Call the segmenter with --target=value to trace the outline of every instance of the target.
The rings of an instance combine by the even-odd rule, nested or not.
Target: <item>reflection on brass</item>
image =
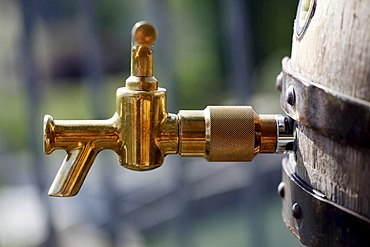
[[[166,90],[158,87],[158,82],[153,76],[153,44],[157,36],[157,31],[152,25],[146,22],[139,22],[133,27],[132,39],[131,75],[126,81],[125,87],[117,88],[116,99],[116,113],[108,120],[55,120],[49,115],[44,116],[44,150],[47,155],[58,149],[65,149],[67,155],[55,178],[49,191],[49,195],[65,197],[77,194],[97,154],[104,149],[111,149],[118,154],[121,165],[129,169],[141,171],[150,170],[160,166],[163,162],[166,155],[178,153],[182,156],[193,156],[204,157],[210,161],[251,161],[259,152],[274,153],[277,149],[284,150],[284,144],[279,144],[279,132],[284,126],[278,127],[276,115],[259,115],[249,106],[210,106],[203,110],[193,111],[181,111],[177,114],[169,114],[166,109]],[[291,133],[289,139],[284,131],[284,143],[293,138]],[[284,121],[280,121],[279,125],[284,125]]]
[[[155,28],[150,24],[146,22],[142,21],[137,23],[136,23],[132,30],[132,45],[131,50],[132,48],[131,61],[131,75],[141,77],[153,77],[153,45],[157,37],[157,32]]]

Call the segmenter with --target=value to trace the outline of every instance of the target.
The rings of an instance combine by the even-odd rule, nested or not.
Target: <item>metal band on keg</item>
[[[370,102],[343,94],[335,91],[313,82],[297,73],[292,67],[289,58],[284,58],[282,62],[282,71],[277,78],[277,88],[282,92],[280,100],[281,105],[286,114],[290,116],[300,124],[310,128],[323,135],[335,140],[360,148],[370,149]]]
[[[299,238],[302,243],[308,246],[370,246],[370,239],[367,233],[370,233],[370,219],[356,213],[327,199],[324,194],[314,189],[300,179],[294,171],[295,161],[291,156],[290,159],[284,158],[282,162],[283,170],[283,180],[278,187],[278,191],[283,200],[282,214],[284,222],[295,236]]]

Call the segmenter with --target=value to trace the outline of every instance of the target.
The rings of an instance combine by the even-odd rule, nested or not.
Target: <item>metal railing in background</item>
[[[22,31],[21,44],[22,68],[24,79],[24,87],[26,88],[27,96],[27,104],[29,108],[27,111],[28,132],[27,140],[31,153],[31,158],[30,162],[32,174],[34,178],[34,182],[39,190],[39,199],[42,203],[45,215],[47,233],[45,241],[40,246],[55,246],[56,242],[56,232],[52,220],[51,209],[49,199],[44,196],[47,190],[45,166],[41,157],[42,152],[39,137],[41,134],[39,127],[39,120],[38,116],[40,104],[40,86],[37,79],[36,68],[37,64],[35,60],[33,49],[35,24],[37,17],[38,2],[33,0],[22,0],[19,2],[22,15],[23,33]]]

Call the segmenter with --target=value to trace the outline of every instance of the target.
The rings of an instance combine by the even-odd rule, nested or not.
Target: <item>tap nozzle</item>
[[[210,161],[250,161],[259,153],[271,153],[283,151],[290,148],[293,138],[293,129],[287,127],[289,122],[288,117],[277,115],[259,115],[249,106],[210,106],[203,110],[197,111],[181,111],[177,114],[168,113],[166,109],[166,89],[158,87],[158,83],[153,74],[153,45],[157,35],[156,29],[150,24],[146,22],[138,22],[132,30],[131,69],[131,75],[127,78],[125,86],[117,89],[116,94],[116,110],[111,118],[104,120],[55,120],[49,115],[44,116],[44,150],[47,155],[58,149],[65,150],[67,154],[55,178],[49,191],[49,195],[65,197],[77,194],[95,158],[101,150],[110,149],[117,153],[121,165],[129,169],[141,171],[151,170],[160,166],[163,162],[166,155],[178,153],[182,156],[201,156]]]
[[[49,195],[54,196],[71,196],[76,194],[79,190],[97,154],[104,149],[110,149],[118,151],[120,146],[120,141],[117,129],[114,123],[114,119],[102,120],[55,120],[49,115],[45,115],[44,120],[44,153],[49,154],[58,149],[64,149],[67,153],[65,158],[49,190]]]

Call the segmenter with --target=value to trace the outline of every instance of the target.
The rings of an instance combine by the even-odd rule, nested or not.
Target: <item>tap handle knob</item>
[[[132,48],[131,53],[132,51],[131,62],[131,76],[142,77],[153,77],[153,45],[157,37],[157,31],[155,27],[151,24],[144,21],[140,21],[133,26],[132,33]]]
[[[138,45],[149,46],[153,45],[155,41],[157,38],[157,31],[155,27],[151,24],[145,21],[141,21],[137,23],[133,26],[132,33],[132,41],[133,45]]]

